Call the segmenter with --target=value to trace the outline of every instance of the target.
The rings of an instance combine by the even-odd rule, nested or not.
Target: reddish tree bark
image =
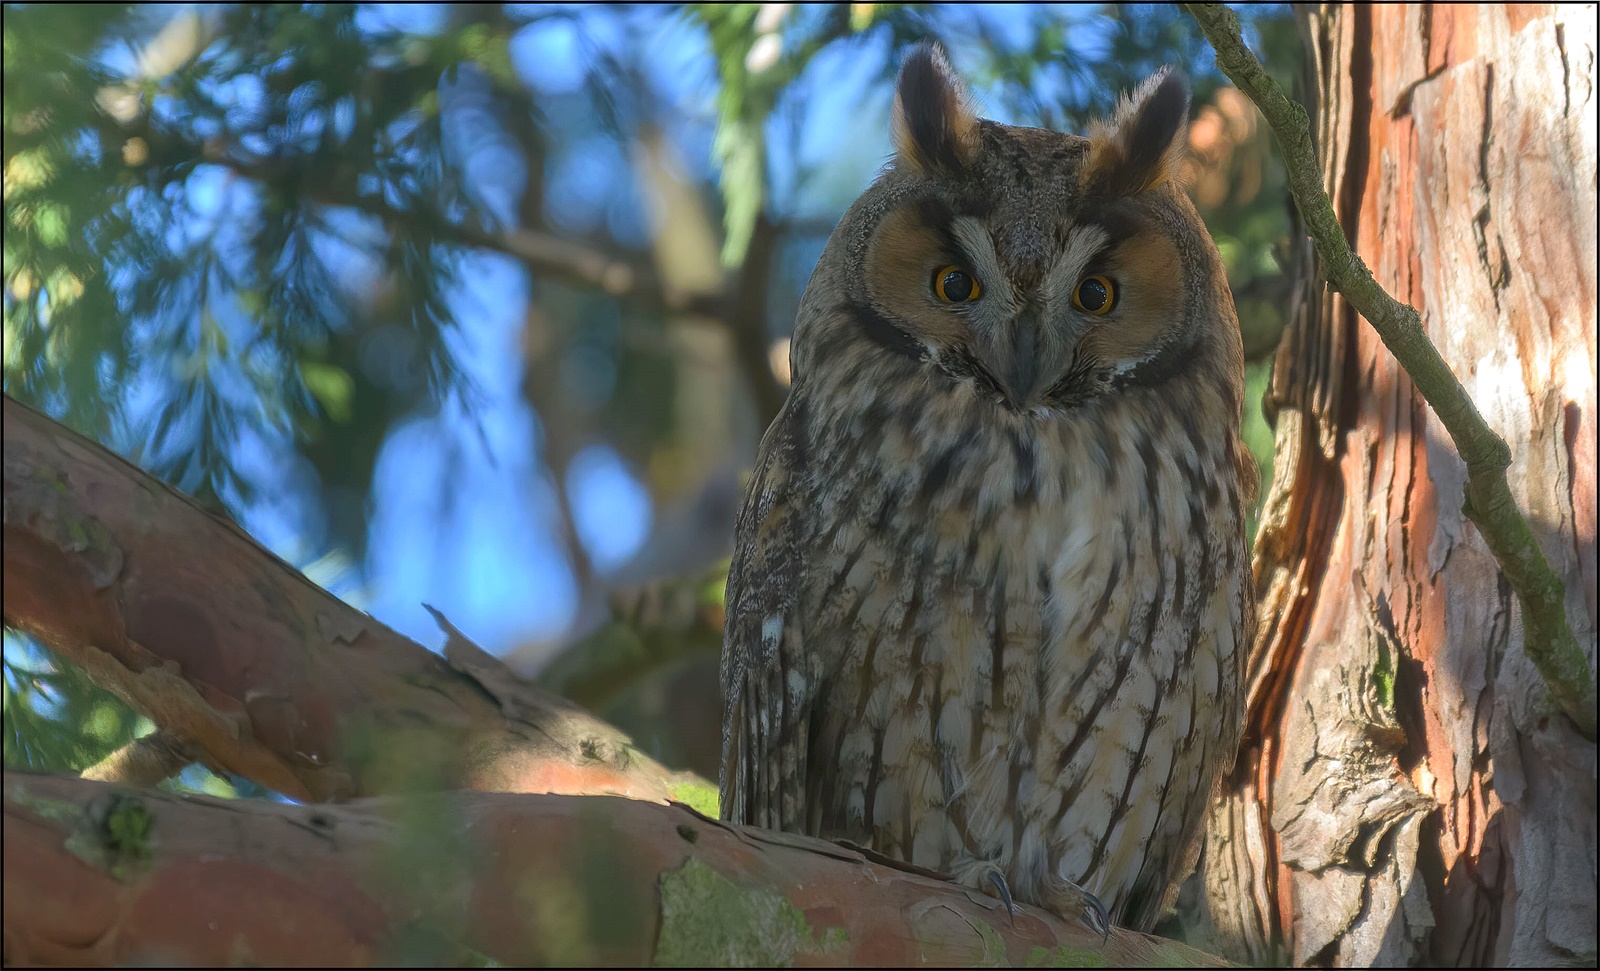
[[[505,965],[909,965],[1204,966],[1216,961],[1181,945],[1117,929],[1104,942],[1097,933],[1029,908],[1010,919],[997,900],[920,873],[877,863],[834,843],[725,825],[684,808],[620,799],[454,792],[305,807],[255,801],[224,801],[118,788],[85,781],[4,773],[4,963],[8,966],[188,965],[341,966],[460,963],[485,956]]]
[[[1465,470],[1447,435],[1367,324],[1316,285],[1280,348],[1271,400],[1277,412],[1278,464],[1256,550],[1262,617],[1245,750],[1208,839],[1209,903],[1231,948],[1262,961],[1287,953],[1297,964],[1593,964],[1596,952],[1596,750],[1550,702],[1547,686],[1524,653],[1518,608],[1493,558],[1461,509]],[[1348,237],[1385,289],[1420,310],[1427,332],[1515,457],[1508,478],[1550,564],[1566,581],[1566,616],[1593,669],[1596,638],[1595,451],[1595,16],[1594,7],[1399,5],[1325,8],[1311,20],[1324,178]]]
[[[297,800],[317,800],[412,789],[466,787],[489,791],[607,793],[664,801],[681,778],[634,749],[627,737],[577,706],[521,680],[439,618],[451,637],[441,658],[320,589],[238,529],[111,453],[7,397],[4,402],[4,621],[35,636],[165,729],[194,746],[213,769],[238,773]]]

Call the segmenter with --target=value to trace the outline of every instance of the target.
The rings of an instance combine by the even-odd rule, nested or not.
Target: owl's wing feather
[[[764,437],[750,486],[735,526],[735,549],[728,580],[722,674],[725,706],[721,790],[721,816],[731,822],[792,831],[804,830],[804,789],[809,699],[807,672],[800,668],[802,627],[796,608],[803,579],[800,553],[803,510],[795,508],[796,483],[805,473],[805,451],[796,403],[792,397]]]

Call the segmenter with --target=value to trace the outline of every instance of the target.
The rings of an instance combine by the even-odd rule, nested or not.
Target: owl
[[[803,295],[792,343],[792,392],[765,435],[736,526],[721,671],[725,701],[720,807],[728,821],[855,842],[1004,899],[1036,904],[1072,919],[1149,929],[1194,856],[1205,807],[1240,735],[1245,656],[1255,623],[1244,516],[1256,488],[1254,463],[1240,441],[1243,363],[1237,319],[1217,250],[1177,179],[1186,141],[1188,86],[1172,71],[1148,79],[1085,137],[979,120],[939,49],[918,48],[901,67],[893,110],[894,160],[842,217]]]

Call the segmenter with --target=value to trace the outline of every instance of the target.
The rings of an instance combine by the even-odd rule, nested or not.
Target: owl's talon
[[[1015,926],[1015,917],[1020,911],[1014,901],[1007,882],[1003,874],[998,869],[989,871],[988,878],[996,889],[998,896],[1005,906],[1012,925]]]
[[[1100,899],[1071,881],[1060,879],[1048,890],[1040,903],[1044,908],[1068,920],[1076,920],[1100,936],[1103,944],[1108,939],[1111,923],[1108,909]]]
[[[1093,930],[1100,934],[1103,944],[1109,939],[1110,924],[1109,915],[1106,907],[1095,895],[1084,892],[1083,911],[1084,922]]]

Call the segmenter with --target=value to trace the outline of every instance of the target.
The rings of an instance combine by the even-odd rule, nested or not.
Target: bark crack
[[[1566,45],[1565,30],[1565,24],[1556,23],[1555,28],[1555,39],[1562,63],[1563,81],[1563,117],[1571,117],[1571,74],[1569,58]]]
[[[1511,272],[1502,237],[1492,226],[1493,219],[1491,199],[1489,153],[1494,140],[1493,122],[1494,65],[1486,63],[1484,72],[1483,108],[1478,150],[1478,185],[1474,188],[1482,194],[1483,203],[1473,218],[1474,235],[1480,263],[1486,275],[1497,312],[1501,310],[1501,292],[1509,285]],[[1491,232],[1496,255],[1491,256],[1490,247]]]

